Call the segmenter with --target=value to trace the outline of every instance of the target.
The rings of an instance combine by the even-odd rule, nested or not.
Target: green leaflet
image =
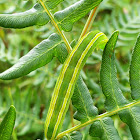
[[[138,36],[138,38],[132,55],[132,59],[130,67],[130,78],[131,92],[131,96],[132,96],[134,100],[138,100],[139,102],[140,96],[140,66],[140,52],[139,54],[140,50],[140,36]],[[128,125],[131,132],[134,140],[140,139],[140,112],[139,114],[140,110],[140,104],[136,105],[138,106],[134,106],[128,109],[122,110],[124,111],[119,112],[119,115],[122,121],[126,123]]]
[[[81,77],[80,76],[76,83],[73,96],[72,97],[72,103],[77,110],[74,115],[74,118],[80,121],[82,122],[80,123],[83,123],[95,117],[98,113],[98,112],[97,108],[93,105],[93,101],[90,94],[88,89]]]
[[[19,13],[13,14],[0,14],[0,25],[1,27],[10,28],[23,28],[35,25],[44,25],[48,23],[50,19],[50,18],[43,8],[38,2],[33,8],[27,11]],[[57,12],[54,16],[61,26],[63,30],[68,31],[70,31],[72,28],[74,22],[75,22],[87,14],[91,10],[98,5],[99,5],[102,0],[82,0],[67,8],[62,11]],[[56,7],[59,3],[63,1],[63,0],[54,1],[56,0],[51,1],[45,0],[44,0],[43,2],[48,9],[52,9]]]
[[[140,34],[137,39],[137,41],[132,55],[132,59],[130,67],[130,78],[131,92],[132,90],[131,94],[133,98],[133,99],[138,100],[140,99]]]
[[[59,140],[82,140],[82,134],[80,132],[76,131],[75,131],[69,135],[65,136],[61,139]]]
[[[116,32],[111,38],[107,44],[104,50],[102,63],[101,70],[101,83],[103,91],[106,97],[106,106],[108,110],[112,110],[115,109],[119,110],[120,106],[124,106],[127,102],[125,98],[122,94],[121,90],[119,88],[118,82],[117,80],[115,66],[114,51],[114,47],[117,39],[118,33]],[[119,115],[122,121],[126,123],[129,127],[132,134],[134,140],[136,140],[140,139],[140,112],[139,114],[140,109],[140,105],[131,106],[131,103],[128,107],[128,108],[118,112]],[[136,64],[135,62],[134,64]]]
[[[7,70],[0,74],[0,79],[7,80],[8,80],[20,77],[28,74],[32,71],[40,67],[41,67],[50,62],[53,58],[55,55],[58,58],[61,63],[63,63],[66,58],[68,53],[67,52],[65,45],[61,40],[60,36],[54,33],[48,39],[44,40],[30,51],[30,52],[21,58],[19,60],[17,63]]]
[[[120,106],[124,106],[127,102],[127,101],[123,95],[119,87],[119,84],[117,78],[115,65],[115,61],[114,50],[118,36],[118,31],[116,31],[111,37],[106,46],[104,50],[102,61],[101,69],[100,74],[100,79],[103,92],[106,98],[106,103],[105,101],[106,109],[109,110],[109,111],[112,110],[119,108]]]
[[[91,32],[84,36],[78,43],[71,52],[67,58],[64,64],[60,74],[57,81],[54,91],[51,101],[47,116],[45,124],[45,134],[47,139],[54,139],[58,133],[61,127],[66,113],[68,109],[71,97],[73,93],[75,82],[76,84],[77,79],[79,76],[80,71],[84,65],[88,57],[96,47],[103,48],[104,48],[105,43],[106,45],[107,38],[104,34],[98,31],[93,31],[95,32]]]
[[[128,125],[134,140],[139,140],[140,138],[140,104],[139,104],[137,105],[136,105],[128,109],[126,109],[122,111],[119,112],[119,115],[122,121]]]
[[[114,126],[113,120],[109,117],[106,117],[101,120],[97,121],[95,121],[91,126],[89,132],[90,136],[95,137],[101,138],[99,139],[102,140],[121,140],[115,127]]]
[[[39,3],[38,3],[34,5],[33,8],[27,11],[19,13],[13,14],[0,14],[0,25],[1,27],[10,28],[23,28],[36,25],[44,25],[48,23],[50,19],[49,17],[42,7]],[[64,0],[56,0],[58,1],[54,0],[48,1],[49,0],[44,0],[44,3],[50,8],[48,9],[52,9],[56,7],[59,3],[63,1]]]
[[[0,125],[0,140],[10,140],[11,135],[14,127],[16,117],[16,113],[15,108],[14,106],[11,106],[9,110],[3,120]]]
[[[58,21],[58,25],[60,25],[63,30],[66,31],[71,31],[74,23],[87,14],[91,10],[95,7],[99,5],[102,1],[103,0],[80,0],[80,1],[61,11],[59,11],[54,14],[54,18]]]
[[[33,8],[27,11],[19,13],[13,14],[0,14],[0,25],[1,27],[10,28],[23,28],[35,25],[44,25],[48,23],[50,18],[49,17],[43,9],[41,5],[38,2]]]

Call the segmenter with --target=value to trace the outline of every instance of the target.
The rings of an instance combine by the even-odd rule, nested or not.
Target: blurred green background
[[[6,81],[0,80],[0,122],[11,104],[12,104],[16,107],[17,113],[17,117],[14,131],[11,139],[16,140],[29,140],[44,139],[44,122],[53,90],[62,65],[54,58],[52,62],[45,66],[34,71],[28,75],[18,79]],[[103,0],[102,4],[100,5],[98,13],[92,26],[92,30],[97,29],[104,32],[109,38],[113,31],[118,30],[120,31],[120,33],[116,48],[116,61],[117,75],[120,83],[120,87],[123,93],[128,100],[131,100],[130,94],[129,75],[129,66],[131,58],[131,54],[137,37],[140,31],[140,1],[136,0]],[[50,23],[46,25],[38,27],[30,27],[22,29],[8,29],[0,28],[0,72],[2,72],[10,67],[18,61],[18,59],[24,55],[30,50],[44,39],[48,38],[53,32],[56,32],[52,24]],[[94,102],[95,106],[97,106],[100,114],[105,112],[104,103],[105,99],[100,86],[100,75],[99,75],[102,56],[102,51],[96,50],[89,58],[82,72],[83,78],[89,89]],[[0,14],[7,13],[7,14],[26,11],[33,7],[37,0],[0,0]],[[65,33],[70,43],[71,42],[76,43],[80,35],[88,17],[87,15],[76,23],[75,22],[73,30],[69,33]],[[114,115],[113,119],[115,123],[115,126],[118,130],[122,140],[132,140],[132,137],[126,124],[122,123],[118,117]],[[60,4],[52,11],[53,13],[57,11],[65,8],[78,1],[79,0],[65,0]],[[62,130],[62,131],[67,129],[71,127],[71,120],[70,111],[68,111]],[[88,133],[89,126],[81,130],[83,134],[83,140],[93,140]],[[75,125],[78,123],[75,119],[74,121]],[[73,108],[74,112],[76,110]]]

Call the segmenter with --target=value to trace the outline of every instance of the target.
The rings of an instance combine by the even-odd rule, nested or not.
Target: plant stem
[[[120,111],[124,110],[133,106],[140,104],[140,101],[136,101],[138,102],[133,102],[124,106],[117,109],[113,111],[107,112],[103,114],[99,115],[96,117],[82,124],[80,124],[65,131],[59,134],[58,133],[57,139],[59,139],[66,135],[67,134],[80,129],[90,124],[92,124],[92,123],[105,117],[111,116],[119,112]]]
[[[94,8],[91,12],[86,23],[80,36],[79,40],[89,31],[94,20],[97,14],[97,10],[98,12],[97,8],[98,10],[98,6]]]
[[[42,0],[39,0],[39,1],[43,7],[46,12],[49,16],[51,20],[51,21],[56,29],[59,33],[63,39],[66,45],[67,49],[67,50],[69,53],[72,49],[68,41],[63,32],[64,31],[61,31],[53,17],[53,16],[50,11],[49,11],[47,7]]]

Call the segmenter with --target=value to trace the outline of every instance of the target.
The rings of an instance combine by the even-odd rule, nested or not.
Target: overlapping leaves
[[[33,8],[27,11],[22,13],[10,14],[1,14],[0,17],[0,25],[1,27],[10,28],[23,28],[35,25],[44,25],[48,23],[50,19],[50,18],[43,8],[41,4],[39,3],[37,3]],[[99,5],[102,0],[80,0],[80,1],[61,11],[56,12],[54,15],[54,19],[56,20],[57,24],[61,26],[61,28],[65,31],[71,31],[72,29],[73,24],[87,14],[88,14],[88,12],[98,5]],[[43,2],[48,9],[49,10],[53,9],[55,7],[61,2],[64,0],[54,1],[45,1],[47,0],[43,1]]]

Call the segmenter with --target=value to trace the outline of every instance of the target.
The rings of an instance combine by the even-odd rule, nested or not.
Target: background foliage
[[[60,72],[61,66],[57,59],[54,58],[52,62],[45,66],[36,70],[28,75],[18,79],[13,80],[5,81],[0,80],[0,122],[3,117],[9,108],[11,104],[14,104],[17,111],[17,117],[14,131],[12,137],[13,140],[35,139],[39,138],[41,139],[45,139],[43,134],[44,130],[44,123],[49,105],[51,97],[55,84],[57,78]],[[118,73],[117,74],[120,84],[119,86],[127,98],[127,99],[131,101],[130,93],[129,80],[128,76],[129,72],[129,66],[131,57],[132,49],[136,40],[137,35],[140,31],[140,3],[136,0],[123,0],[119,1],[111,0],[104,0],[99,8],[98,14],[92,26],[92,30],[98,29],[105,33],[110,37],[111,33],[117,29],[121,32],[120,33],[116,51],[116,64]],[[18,30],[0,28],[0,72],[2,72],[17,62],[17,60],[44,39],[50,36],[54,31],[54,27],[50,23],[44,26],[33,27],[29,27],[24,29],[16,29]],[[88,60],[82,72],[82,76],[90,91],[94,104],[99,110],[99,114],[104,113],[105,111],[104,104],[105,98],[100,87],[99,74],[101,61],[102,51],[98,52],[99,53],[94,52]],[[22,1],[24,0],[0,0],[0,13],[13,13],[18,12],[25,11],[29,9],[35,4],[36,0]],[[88,15],[79,21],[75,23],[73,29],[70,33],[66,33],[67,39],[74,44],[73,40],[77,41],[86,22]],[[116,115],[112,117],[115,123],[115,126],[119,132],[119,134],[123,140],[133,139],[127,125],[122,122]],[[70,128],[72,124],[71,121],[71,109],[69,109],[63,126],[63,130]],[[79,0],[63,1],[58,7],[53,10],[53,12],[63,9],[68,6],[74,3]],[[83,140],[92,140],[93,138],[89,136],[88,131],[89,127],[87,127],[81,130],[83,136]],[[78,121],[74,120],[74,124],[76,125]]]

